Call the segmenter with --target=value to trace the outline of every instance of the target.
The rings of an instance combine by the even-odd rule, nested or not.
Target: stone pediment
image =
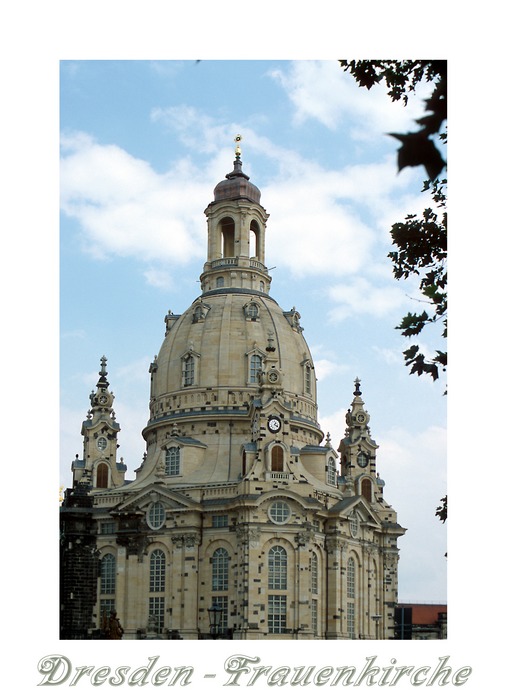
[[[382,527],[382,522],[377,514],[370,507],[362,496],[354,496],[350,497],[346,497],[331,508],[329,512],[340,517],[342,519],[347,520],[354,511],[358,514],[362,522],[378,527]]]
[[[159,484],[152,484],[131,495],[116,508],[117,514],[138,509],[143,510],[151,504],[155,502],[161,502],[167,510],[196,509],[201,509],[200,504],[183,494],[174,491]]]

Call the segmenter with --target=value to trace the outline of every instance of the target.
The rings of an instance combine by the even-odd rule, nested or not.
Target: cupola
[[[265,234],[266,224],[269,216],[260,203],[261,192],[243,171],[239,144],[241,136],[235,137],[236,143],[235,159],[232,172],[226,175],[224,180],[218,183],[214,190],[214,199],[205,210],[208,226],[208,254],[201,278],[201,288],[204,294],[223,289],[250,289],[256,292],[268,293],[271,281],[265,262]]]

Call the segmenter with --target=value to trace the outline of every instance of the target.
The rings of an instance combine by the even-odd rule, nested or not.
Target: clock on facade
[[[268,418],[267,426],[271,433],[277,433],[281,428],[281,419],[275,416],[272,416]]]
[[[365,414],[363,413],[358,413],[356,416],[357,421],[360,423],[364,423],[366,418]]]
[[[270,383],[275,383],[278,381],[279,377],[279,375],[277,371],[275,370],[273,370],[268,373],[268,379]]]
[[[100,404],[105,405],[108,401],[108,397],[105,395],[101,395],[98,400]]]

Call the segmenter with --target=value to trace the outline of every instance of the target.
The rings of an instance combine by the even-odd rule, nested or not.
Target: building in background
[[[393,509],[384,499],[384,482],[378,477],[375,444],[359,378],[355,380],[343,438],[336,447],[318,425],[315,367],[296,308],[284,311],[270,295],[271,278],[265,261],[267,212],[260,203],[260,191],[243,171],[238,146],[232,172],[215,187],[213,200],[207,207],[208,246],[199,295],[184,313],[167,312],[163,342],[149,369],[151,386],[148,422],[143,432],[147,450],[133,480],[126,480],[126,466],[117,455],[118,424],[105,356],[101,361],[97,384],[82,428],[83,454],[72,462],[73,482],[61,505],[61,638],[80,639],[107,636],[110,613],[116,611],[125,639],[154,638],[200,639],[221,636],[239,639],[393,639],[398,583],[398,539],[404,532]]]
[[[396,631],[395,638],[402,640],[424,640],[447,639],[447,604],[423,603],[399,603],[396,607],[395,617],[396,621]]]

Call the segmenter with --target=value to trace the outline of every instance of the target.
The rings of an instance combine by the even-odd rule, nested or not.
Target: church
[[[65,639],[112,639],[112,621],[121,639],[203,639],[282,640],[393,639],[398,582],[398,538],[405,533],[394,510],[384,499],[384,482],[378,477],[375,441],[359,378],[352,382],[345,434],[335,447],[318,423],[315,367],[296,308],[284,311],[270,294],[271,279],[266,262],[268,214],[260,202],[262,194],[243,171],[238,137],[233,169],[214,189],[213,200],[204,211],[207,221],[207,256],[200,279],[200,294],[183,313],[167,312],[164,339],[149,369],[150,392],[149,419],[143,431],[146,450],[132,480],[126,479],[127,466],[116,456],[119,429],[105,356],[101,358],[96,385],[82,426],[83,454],[72,462],[72,487],[66,490],[60,510],[60,638]]]

